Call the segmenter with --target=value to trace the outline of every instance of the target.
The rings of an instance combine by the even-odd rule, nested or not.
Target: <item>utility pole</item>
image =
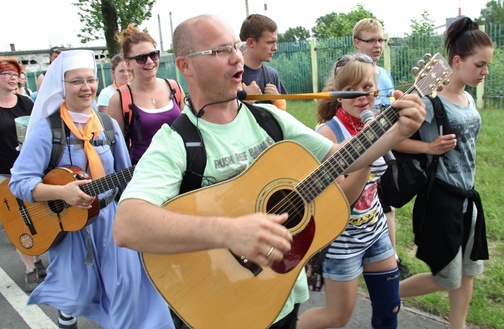
[[[172,13],[170,10],[169,15],[170,19],[170,23],[171,39],[171,49],[173,49],[173,26],[172,17]]]
[[[173,51],[173,26],[172,17],[172,13],[171,11],[169,12],[170,22],[171,40],[171,48]],[[175,71],[176,79],[180,84],[180,73],[175,64]],[[173,52],[173,57],[175,60],[175,55]]]
[[[160,15],[159,14],[157,15],[158,19],[158,24],[160,40],[160,44],[161,52],[164,52],[163,42],[162,35],[161,23],[160,19]]]

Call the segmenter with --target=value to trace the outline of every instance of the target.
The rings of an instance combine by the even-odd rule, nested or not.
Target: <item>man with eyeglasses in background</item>
[[[376,65],[382,54],[387,41],[384,36],[384,30],[382,25],[376,18],[365,18],[355,24],[353,30],[353,42],[357,51],[366,54],[372,58],[378,70],[377,81],[378,95],[375,101],[375,105],[373,109],[376,115],[381,110],[389,107],[394,99],[393,94],[395,89],[394,85],[394,81],[390,73],[383,67]],[[389,235],[394,249],[396,250],[395,208],[382,202],[383,209],[387,218],[387,223],[389,230]],[[413,275],[411,271],[403,264],[396,251],[396,257],[401,279],[407,278]],[[379,195],[382,191],[379,188]],[[388,165],[392,164],[389,161]]]
[[[187,158],[186,144],[179,133],[167,125],[163,125],[154,136],[150,145],[135,168],[135,173],[122,194],[114,226],[114,240],[119,246],[160,255],[187,253],[218,249],[228,250],[247,264],[265,268],[282,259],[291,250],[292,234],[284,225],[288,219],[289,213],[280,214],[260,212],[251,209],[249,214],[230,213],[214,215],[223,202],[229,202],[231,207],[245,202],[247,187],[231,189],[235,198],[213,194],[208,204],[198,203],[197,209],[174,210],[162,205],[180,194],[185,175],[194,169]],[[232,179],[245,171],[264,150],[275,142],[259,124],[249,108],[237,99],[242,87],[242,78],[244,71],[244,47],[230,26],[216,16],[203,14],[184,21],[175,30],[173,36],[175,63],[187,82],[189,91],[185,107],[179,121],[185,116],[196,129],[203,143],[196,147],[204,147],[206,162],[201,187]],[[393,146],[410,136],[423,122],[425,109],[418,95],[405,95],[395,106],[401,109],[399,122],[365,152],[347,171],[362,180],[362,185],[356,187],[360,192],[369,174],[369,164]],[[306,147],[315,158],[323,162],[341,147],[300,122],[287,112],[269,104],[258,104],[260,111],[277,122],[285,140],[294,140]],[[293,281],[286,284],[288,296],[284,298],[274,291],[263,298],[276,300],[283,306],[270,328],[295,329],[299,305],[310,297],[304,268],[299,269]],[[240,306],[241,299],[233,300],[233,314],[225,314],[217,302],[213,303],[198,290],[197,301],[186,299],[190,291],[177,293],[185,304],[181,317],[185,316],[188,307],[198,317],[199,312],[207,314],[213,309],[212,320],[224,322],[238,316],[239,321],[256,324],[256,318],[262,315],[263,308],[250,316]],[[223,280],[229,274],[214,268],[211,273],[203,264],[202,269],[205,276],[216,274]],[[168,266],[184,277],[188,272],[174,264],[160,261],[159,265]],[[215,292],[211,297],[219,298],[221,290]],[[293,168],[291,163],[284,160],[286,168]],[[199,327],[211,326],[208,322]],[[173,306],[173,301],[168,298],[168,303]],[[250,296],[243,294],[244,301]]]
[[[240,31],[240,39],[246,43],[248,52],[244,54],[245,67],[244,65],[244,73],[242,78],[243,88],[248,94],[287,94],[287,91],[280,80],[278,72],[273,67],[264,65],[264,62],[271,62],[273,56],[277,49],[277,24],[267,16],[256,14],[251,14],[243,22]],[[286,110],[286,101],[283,99],[272,101],[256,101],[256,103],[263,102],[270,103],[283,110]]]

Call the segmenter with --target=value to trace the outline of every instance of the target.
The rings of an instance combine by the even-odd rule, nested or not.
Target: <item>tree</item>
[[[435,26],[434,25],[434,20],[430,19],[430,15],[428,11],[424,10],[421,15],[421,19],[419,20],[413,18],[410,25],[412,32],[411,36],[419,38],[430,38],[437,34],[434,31]]]
[[[355,24],[360,20],[364,18],[376,18],[371,12],[364,9],[363,4],[358,4],[348,13],[333,13],[317,18],[315,27],[312,28],[313,35],[318,39],[324,39],[332,37],[339,37],[351,35]]]
[[[110,57],[120,52],[120,46],[115,37],[118,32],[126,28],[129,23],[138,26],[152,16],[151,10],[156,0],[78,0],[74,4],[79,10],[78,14],[81,22],[85,24],[78,36],[81,42],[85,43],[96,40],[105,39],[108,53]]]
[[[478,24],[486,23],[490,23],[498,25],[504,25],[504,6],[503,1],[492,0],[492,1],[487,2],[486,7],[481,10],[481,16],[477,20]]]
[[[310,31],[305,28],[301,26],[299,26],[292,28],[288,28],[286,32],[283,34],[279,34],[278,37],[278,42],[293,42],[301,40],[305,40],[309,38],[310,36]]]

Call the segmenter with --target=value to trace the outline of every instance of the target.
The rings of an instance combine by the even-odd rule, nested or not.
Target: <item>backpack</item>
[[[66,136],[68,136],[70,132],[68,126],[67,128],[60,116],[60,111],[58,110],[51,114],[47,119],[51,128],[52,134],[52,148],[51,157],[47,171],[54,169],[57,167],[62,157],[65,145],[67,145],[67,140]],[[113,152],[113,148],[116,142],[114,128],[112,120],[109,115],[99,112],[95,112],[98,116],[103,126],[106,139],[102,140],[94,140],[90,143],[95,146],[110,145],[112,153]],[[76,138],[69,141],[70,144],[81,144],[84,142]]]
[[[130,139],[130,128],[133,117],[137,122],[137,128],[138,138],[139,142],[142,142],[142,138],[141,123],[139,115],[137,111],[133,105],[133,98],[130,86],[127,84],[118,88],[117,90],[119,93],[120,101],[124,119],[124,133],[128,146]],[[181,85],[175,80],[169,79],[164,79],[170,89],[170,99],[174,99],[180,109],[182,100]]]
[[[379,186],[380,190],[380,198],[383,203],[398,208],[402,207],[415,197],[424,188],[431,188],[434,182],[435,176],[440,155],[433,155],[431,163],[429,165],[426,154],[412,154],[393,151],[396,161],[388,167],[385,173],[381,176]],[[449,133],[449,127],[446,119],[444,107],[438,96],[434,98],[427,97],[433,102],[434,116],[434,120],[436,120],[437,130],[439,132],[442,125],[444,129],[443,134]],[[418,130],[410,139],[421,140]]]
[[[180,190],[180,194],[200,188],[204,177],[203,175],[206,164],[206,153],[203,140],[198,129],[190,121],[186,114],[182,113],[173,123],[171,128],[181,135],[186,149],[186,153],[187,167],[183,177]],[[275,142],[279,141],[283,139],[283,134],[280,126],[275,118],[266,110],[252,104],[242,103],[247,106],[254,116],[257,122]]]

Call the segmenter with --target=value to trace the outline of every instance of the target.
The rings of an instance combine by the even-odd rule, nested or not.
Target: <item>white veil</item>
[[[66,50],[61,53],[50,65],[45,75],[40,88],[31,114],[26,133],[25,138],[29,135],[35,123],[47,117],[58,109],[64,100],[65,94],[64,73],[70,70],[80,68],[93,68],[96,74],[97,70],[94,52],[91,50]]]

